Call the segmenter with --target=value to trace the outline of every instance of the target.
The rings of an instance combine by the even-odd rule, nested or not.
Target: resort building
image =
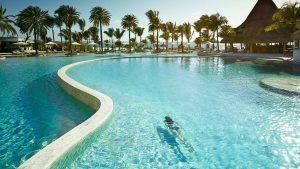
[[[273,23],[272,17],[274,13],[278,10],[278,8],[275,3],[271,0],[258,0],[258,1],[246,19],[241,25],[236,28],[236,36],[234,40],[235,43],[240,43],[245,45],[244,52],[249,53],[283,53],[285,52],[290,53],[293,51],[288,51],[289,47],[286,46],[286,44],[292,41],[291,36],[292,32],[288,29],[284,29],[272,31],[265,31],[265,28]]]
[[[24,39],[23,38],[15,37],[1,37],[0,40],[0,52],[11,52],[13,50],[18,49],[18,46],[14,45],[14,43],[20,42],[24,42]]]

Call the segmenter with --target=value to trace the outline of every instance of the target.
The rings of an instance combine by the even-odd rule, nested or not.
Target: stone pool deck
[[[260,85],[265,88],[269,90],[271,90],[275,92],[283,94],[300,95],[300,78],[265,78],[260,81]]]

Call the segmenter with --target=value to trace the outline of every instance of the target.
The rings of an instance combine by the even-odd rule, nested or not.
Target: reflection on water
[[[110,123],[106,130],[102,130],[101,134],[76,161],[69,161],[74,168],[100,168],[100,166],[108,166],[112,168],[247,168],[296,168],[300,165],[299,157],[299,113],[300,109],[299,99],[267,91],[259,86],[259,81],[263,78],[270,77],[289,77],[293,75],[284,73],[280,74],[261,71],[255,68],[256,64],[250,61],[238,61],[233,64],[227,64],[223,58],[213,57],[215,58],[141,59],[127,59],[120,61],[111,61],[95,62],[79,66],[69,70],[68,75],[82,83],[97,90],[104,92],[114,100],[114,113]],[[183,126],[182,130],[190,144],[194,147],[195,151],[190,153],[187,148],[161,125],[161,119],[167,114],[172,116]]]

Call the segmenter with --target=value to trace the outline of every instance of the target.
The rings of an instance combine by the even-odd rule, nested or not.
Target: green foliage
[[[82,33],[86,30],[85,29],[86,23],[84,19],[79,19],[78,22],[79,27]]]
[[[91,21],[95,27],[97,27],[101,25],[99,24],[106,26],[110,24],[111,15],[110,12],[105,9],[101,7],[94,7],[90,12],[91,14],[89,18],[90,19],[90,23]]]
[[[125,15],[122,19],[122,20],[121,24],[124,29],[128,29],[132,30],[134,26],[135,27],[136,27],[138,23],[138,21],[136,17],[137,16],[131,15]]]
[[[290,2],[286,2],[288,3],[284,3],[284,5],[273,15],[272,20],[275,22],[271,25],[266,27],[265,31],[271,31],[283,28],[291,28],[291,33],[292,33],[297,30],[295,29],[300,29],[300,11],[299,2],[292,3]]]
[[[79,12],[77,12],[76,8],[73,7],[68,5],[61,5],[55,12],[55,13],[57,16],[61,21],[61,22],[65,24],[66,28],[67,38],[69,42],[68,44],[68,48],[71,53],[72,51],[72,44],[71,46],[72,40],[72,27],[78,22],[79,18]]]
[[[106,26],[110,24],[111,16],[110,12],[105,9],[101,7],[94,7],[90,12],[91,14],[89,18],[90,19],[90,23],[91,21],[95,27],[98,27],[99,25],[101,41],[101,46],[102,52],[104,51],[103,46],[102,30],[102,26]]]
[[[130,53],[131,51],[131,45],[130,40],[131,42],[130,34],[132,29],[137,26],[138,22],[137,18],[135,17],[137,16],[131,15],[125,15],[122,19],[122,20],[121,24],[124,29],[128,29],[129,37],[129,46],[128,48]]]
[[[12,25],[15,22],[10,18],[14,17],[12,15],[8,15],[8,16],[5,15],[6,11],[6,9],[1,6],[0,7],[0,32],[2,32],[2,35],[9,34],[7,35],[12,34],[12,35],[16,34],[16,30],[14,29]]]

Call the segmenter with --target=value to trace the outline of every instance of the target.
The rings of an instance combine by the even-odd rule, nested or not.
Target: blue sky
[[[93,25],[89,21],[90,10],[95,6],[100,6],[106,8],[112,15],[110,27],[120,27],[120,22],[123,16],[127,14],[132,14],[136,15],[139,21],[139,25],[147,28],[148,20],[144,13],[148,10],[152,9],[160,11],[160,17],[164,22],[169,21],[176,22],[180,24],[188,21],[192,23],[196,20],[203,14],[212,14],[218,12],[222,15],[226,16],[229,21],[229,24],[235,27],[243,22],[257,1],[258,0],[1,0],[0,5],[4,6],[7,10],[7,14],[16,14],[23,9],[30,5],[41,7],[44,10],[48,10],[49,14],[53,15],[53,13],[61,4],[66,4],[74,6],[80,13],[82,18],[86,19],[87,27]],[[277,5],[279,7],[286,1],[284,0],[273,0]],[[124,41],[127,38],[125,33]],[[143,36],[147,36],[146,32]],[[75,27],[74,30],[79,29]]]

